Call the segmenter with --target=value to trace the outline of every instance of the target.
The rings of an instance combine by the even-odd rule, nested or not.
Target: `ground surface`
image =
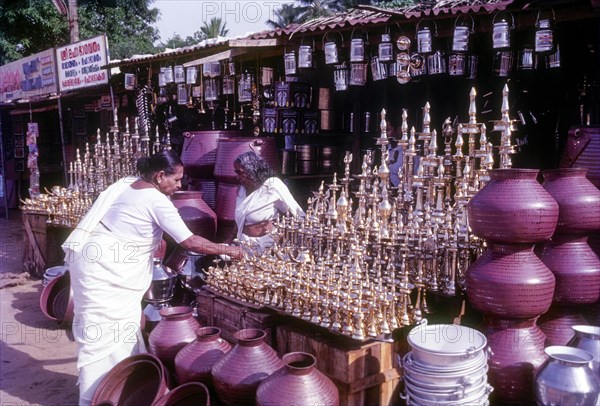
[[[67,406],[76,405],[78,398],[76,360],[76,345],[55,322],[45,317],[39,306],[39,298],[43,283],[39,280],[32,280],[22,273],[22,257],[23,233],[20,212],[12,210],[8,219],[0,219],[0,322],[1,326],[0,347],[0,406],[42,405],[47,406]]]

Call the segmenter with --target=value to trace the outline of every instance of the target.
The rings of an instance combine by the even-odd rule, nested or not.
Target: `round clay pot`
[[[74,306],[70,291],[70,274],[68,270],[66,272],[50,281],[42,290],[39,301],[41,311],[48,318],[55,321],[62,327],[69,327],[74,317]]]
[[[175,368],[178,381],[181,384],[189,382],[201,382],[212,388],[211,370],[212,366],[225,354],[231,350],[231,345],[226,341],[221,338],[221,330],[216,327],[203,327],[196,330],[196,339],[182,348],[177,354],[175,358]]]
[[[264,406],[282,403],[292,404],[301,399],[303,404],[312,405],[322,405],[335,406],[339,405],[339,392],[337,386],[325,375],[315,368],[316,358],[310,354],[302,352],[292,352],[284,355],[282,359],[284,367],[278,370],[262,381],[258,387],[256,397],[256,406]]]
[[[178,386],[156,401],[152,406],[211,406],[210,397],[208,388],[204,384],[197,382],[190,382],[185,384]]]
[[[490,244],[487,250],[466,270],[466,290],[469,301],[474,309],[485,315],[504,318],[534,318],[546,312],[551,305],[555,286],[555,279],[553,274],[534,253],[532,244]]]
[[[543,187],[557,202],[559,206],[559,213],[558,222],[555,233],[585,233],[600,229],[600,191],[586,176],[587,168],[564,168],[541,171],[544,178]]]
[[[576,335],[571,326],[586,324],[587,321],[580,311],[579,307],[562,307],[557,305],[553,305],[548,312],[541,315],[536,323],[546,336],[546,346],[553,345],[566,345]]]
[[[202,198],[202,192],[198,191],[176,191],[171,197],[172,202],[179,212],[183,220],[191,231],[195,234],[211,240],[215,238],[217,223],[217,215]]]
[[[149,335],[149,349],[151,353],[155,355],[173,372],[174,370],[174,360],[178,352],[187,344],[193,341],[196,337],[195,331],[200,327],[198,322],[193,316],[192,309],[186,306],[175,306],[177,307],[164,308],[160,310],[161,319]]]
[[[556,279],[556,286],[554,294],[554,303],[563,306],[572,306],[597,303],[600,299],[600,259],[592,250],[587,242],[588,236],[565,234],[555,234],[550,241],[545,243],[538,253],[539,258],[552,272]]]
[[[264,341],[266,334],[262,329],[244,329],[235,333],[234,337],[237,343],[232,349],[213,365],[211,372],[213,382],[219,401],[224,404],[232,406],[245,405],[255,405],[256,392],[260,382],[277,370],[283,367],[283,363],[274,350]]]
[[[160,361],[160,360],[150,354],[139,354],[124,359],[113,367],[101,380],[92,398],[92,405],[108,404],[121,405],[151,405],[155,401],[160,398],[168,391],[166,371]]]
[[[546,359],[544,351],[545,336],[535,323],[535,319],[522,320],[518,321],[486,318],[486,327],[484,331],[487,338],[489,347],[492,352],[488,361],[489,369],[488,374],[489,382],[494,389],[492,396],[495,404],[534,404],[534,374]]]
[[[536,180],[538,169],[496,169],[489,171],[490,181],[468,202],[468,213],[469,225],[475,235],[488,241],[494,242],[517,243],[531,243],[545,240],[551,237],[555,230],[558,218],[558,205],[552,197]]]

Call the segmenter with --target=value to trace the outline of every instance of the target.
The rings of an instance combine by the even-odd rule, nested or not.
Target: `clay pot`
[[[102,379],[93,396],[91,404],[94,405],[106,404],[121,405],[149,405],[161,397],[168,391],[166,370],[163,367],[159,359],[150,354],[139,354],[124,359],[113,367]]]
[[[208,388],[204,384],[197,382],[191,382],[179,386],[175,388],[162,397],[151,406],[211,406],[210,397]]]
[[[555,230],[558,218],[558,204],[542,186],[536,180],[538,169],[496,169],[489,171],[490,181],[468,202],[468,214],[469,224],[474,234],[488,241],[511,243],[531,243],[545,240],[551,237]]]
[[[194,233],[210,240],[214,239],[216,233],[217,221],[216,213],[210,208],[202,198],[202,192],[196,191],[178,191],[171,196],[171,200],[189,229]]]
[[[490,244],[488,248],[468,269],[466,273],[466,290],[469,301],[474,309],[486,315],[504,318],[534,318],[546,312],[551,305],[555,286],[555,279],[553,274],[534,253],[532,244]]]
[[[556,286],[554,294],[554,303],[565,306],[573,305],[592,304],[600,300],[600,260],[587,243],[587,236],[575,235],[564,235],[556,234],[551,241],[544,244],[537,254],[543,263],[551,270],[556,279]]]
[[[164,308],[160,310],[161,319],[149,336],[149,348],[151,353],[155,355],[172,371],[174,371],[174,360],[178,352],[187,344],[193,341],[196,337],[196,331],[200,326],[198,322],[192,315],[192,309],[186,306],[175,306],[177,307]]]
[[[220,182],[237,183],[237,177],[234,171],[233,161],[242,153],[250,151],[254,151],[266,161],[274,172],[278,171],[280,167],[277,149],[275,139],[266,137],[260,138],[231,137],[219,139],[219,144],[218,144],[214,174],[215,178]]]
[[[600,229],[600,191],[586,176],[587,168],[564,168],[560,169],[546,170],[541,172],[544,178],[543,187],[557,202],[559,206],[559,213],[558,222],[555,233],[586,233]]]
[[[196,330],[196,339],[192,342],[184,346],[177,354],[175,358],[175,368],[178,381],[181,384],[189,382],[201,382],[210,387],[212,386],[211,373],[212,366],[225,354],[231,350],[231,345],[226,341],[221,338],[221,330],[216,327],[204,327]]]
[[[566,345],[576,335],[571,326],[586,324],[588,322],[581,313],[579,308],[570,308],[553,305],[548,312],[539,317],[537,324],[546,336],[546,346],[553,345]]]
[[[545,360],[544,347],[545,337],[543,333],[535,324],[535,319],[531,319],[519,321],[496,319],[486,319],[485,335],[492,353],[488,361],[489,369],[488,374],[489,382],[494,389],[492,398],[500,404],[516,403],[521,405],[534,403],[534,377],[535,373]]]
[[[302,398],[302,404],[335,406],[339,405],[339,392],[337,386],[325,375],[315,368],[316,358],[310,354],[302,352],[292,352],[284,355],[282,359],[284,366],[262,381],[258,386],[255,403],[259,406],[264,406],[282,403],[293,403]]]
[[[211,373],[218,399],[224,404],[233,406],[244,405],[254,405],[257,388],[262,381],[278,369],[282,368],[284,364],[273,349],[265,343],[266,332],[259,329],[244,329],[235,333],[234,337],[237,343],[232,349],[213,365]]]
[[[191,131],[189,132],[184,132],[183,146],[181,154],[181,159],[184,165],[184,170],[187,175],[192,178],[212,178],[214,171],[216,160],[218,143],[221,138],[234,137],[241,135],[240,131]]]
[[[63,327],[68,327],[71,323],[73,319],[74,306],[70,291],[70,274],[67,270],[64,274],[51,280],[42,290],[39,301],[41,311],[48,318],[57,322],[57,324]]]
[[[239,186],[237,183],[231,183],[219,182],[217,189],[217,200],[219,204],[216,209],[217,216],[219,221],[224,220],[235,221],[235,214],[237,194]]]

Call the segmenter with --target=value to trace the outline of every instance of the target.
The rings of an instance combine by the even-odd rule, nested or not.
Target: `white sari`
[[[240,241],[245,242],[258,249],[263,250],[273,245],[274,241],[272,236],[268,234],[260,237],[253,237],[243,234],[243,230],[245,226],[276,219],[279,214],[289,212],[294,216],[303,216],[304,212],[294,198],[285,184],[277,177],[268,178],[258,189],[246,196],[246,189],[241,185],[239,189],[236,203],[235,218],[238,231],[236,236]]]

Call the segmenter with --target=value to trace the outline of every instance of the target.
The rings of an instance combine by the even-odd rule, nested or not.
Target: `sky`
[[[221,17],[227,24],[225,28],[229,29],[228,36],[237,36],[253,32],[259,32],[269,29],[265,22],[270,19],[274,19],[273,14],[274,10],[280,8],[282,4],[292,2],[288,0],[155,0],[150,6],[159,9],[161,13],[160,19],[156,26],[159,30],[163,43],[177,33],[183,38],[190,36],[195,32],[199,31],[204,21],[208,21],[213,17]]]

